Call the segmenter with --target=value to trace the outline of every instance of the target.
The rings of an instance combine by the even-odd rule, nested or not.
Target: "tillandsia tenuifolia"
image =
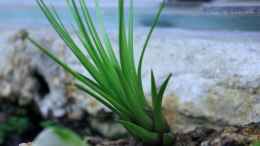
[[[162,11],[164,7],[164,3],[162,3],[155,18],[155,20],[144,43],[138,65],[135,64],[134,53],[134,29],[133,0],[129,0],[129,8],[128,23],[127,28],[125,22],[125,0],[118,0],[119,28],[119,57],[117,57],[113,48],[109,37],[105,29],[100,7],[99,4],[99,0],[95,0],[95,8],[99,26],[99,32],[96,28],[91,16],[85,0],[67,0],[67,4],[75,22],[76,33],[83,47],[81,48],[74,40],[60,18],[56,10],[49,7],[46,4],[43,0],[37,0],[39,6],[53,27],[60,37],[78,59],[82,66],[87,70],[91,77],[88,77],[74,70],[45,48],[29,37],[29,40],[43,52],[62,67],[75,78],[79,82],[75,84],[78,88],[84,91],[106,106],[118,115],[120,119],[119,122],[128,130],[131,135],[145,143],[151,143],[164,145],[168,145],[172,141],[172,137],[165,119],[162,113],[162,101],[164,92],[171,77],[170,74],[159,88],[157,88],[153,72],[151,70],[151,83],[152,105],[146,100],[143,87],[141,74],[142,70],[142,65],[145,51],[154,29],[159,20]],[[86,55],[82,49],[86,49],[87,54]]]

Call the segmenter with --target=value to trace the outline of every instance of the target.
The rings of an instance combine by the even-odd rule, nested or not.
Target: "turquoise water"
[[[48,22],[41,12],[37,7],[32,7],[30,8],[4,8],[0,9],[0,27],[18,27],[16,26],[28,28],[27,27],[31,28],[31,27],[35,28],[42,27],[49,27],[49,23]],[[103,11],[105,22],[108,29],[112,29],[117,28],[117,21],[118,23],[117,14],[117,9],[115,8],[104,8]],[[135,22],[136,26],[141,26],[141,19],[144,17],[152,17],[155,15],[151,13],[147,13],[152,9],[150,8],[137,8],[135,14]],[[59,15],[60,15],[65,25],[71,26],[73,22],[71,17],[66,8],[58,8]],[[90,10],[93,16],[95,16],[94,12],[95,12],[93,8]]]
[[[161,26],[169,27],[174,28],[191,29],[198,30],[202,29],[203,30],[229,30],[234,31],[238,30],[251,31],[260,31],[260,15],[245,15],[241,16],[229,15],[178,15],[164,14],[161,20]],[[144,19],[142,19],[142,24],[149,26],[153,20],[148,17],[144,17]]]
[[[179,28],[180,29],[191,29],[214,30],[237,30],[256,31],[260,31],[260,16],[255,15],[241,16],[215,15],[176,15],[168,12],[167,10],[162,16],[160,21],[159,26],[171,29]],[[50,27],[48,22],[37,7],[25,7],[15,8],[12,7],[8,8],[0,8],[0,28],[10,28],[14,27],[31,28],[39,28]],[[143,7],[145,8],[138,7],[135,12],[136,16],[135,23],[136,27],[145,27],[150,26],[154,17],[156,9],[155,7]],[[117,11],[115,7],[103,8],[104,13],[104,17],[107,29],[111,29],[112,30],[117,28]],[[67,12],[67,8],[61,7],[57,9],[62,19],[66,25],[71,26],[73,22],[70,16]],[[92,9],[90,10],[93,12],[95,11]]]

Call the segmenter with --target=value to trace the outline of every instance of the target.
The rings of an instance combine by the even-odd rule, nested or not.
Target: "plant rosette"
[[[160,16],[164,7],[164,3],[162,3],[157,13],[153,24],[145,40],[141,53],[138,64],[135,64],[134,49],[134,12],[133,0],[129,0],[129,11],[127,25],[125,19],[125,0],[118,0],[118,14],[119,18],[118,37],[118,45],[119,51],[117,56],[108,34],[105,29],[102,13],[99,4],[99,0],[95,0],[95,6],[97,23],[94,23],[86,2],[86,0],[66,0],[70,13],[74,21],[74,30],[81,44],[77,44],[61,20],[57,11],[53,8],[47,6],[44,0],[37,0],[38,5],[52,26],[59,36],[76,57],[84,68],[88,72],[89,76],[80,73],[70,67],[57,57],[48,49],[43,47],[30,37],[29,40],[31,42],[45,54],[58,64],[78,81],[75,85],[80,89],[93,97],[119,116],[118,122],[122,124],[134,138],[145,143],[151,143],[159,145],[169,145],[173,139],[168,126],[162,112],[162,102],[164,93],[171,77],[171,73],[164,81],[161,86],[157,86],[155,80],[153,71],[151,71],[151,82],[152,104],[151,107],[145,97],[144,90],[142,83],[142,68],[145,51],[148,46],[151,36],[155,27],[159,21]],[[96,28],[96,24],[100,28]]]

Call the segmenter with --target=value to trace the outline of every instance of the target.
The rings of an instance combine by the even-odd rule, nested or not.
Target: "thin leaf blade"
[[[151,132],[133,123],[126,121],[120,120],[119,122],[133,135],[137,138],[143,141],[144,142],[151,142],[149,143],[156,142],[158,139],[158,134],[156,133]]]

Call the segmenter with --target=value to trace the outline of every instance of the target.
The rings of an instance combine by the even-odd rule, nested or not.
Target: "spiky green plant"
[[[95,6],[99,27],[99,32],[96,28],[86,4],[86,0],[67,0],[70,12],[72,15],[77,29],[76,33],[83,46],[89,56],[88,58],[71,36],[69,32],[65,27],[58,14],[55,10],[47,6],[43,0],[37,0],[38,4],[42,11],[48,19],[52,26],[64,42],[71,50],[85,69],[87,70],[91,77],[90,78],[76,71],[59,59],[47,49],[38,44],[37,42],[30,38],[28,39],[42,51],[79,81],[76,86],[90,95],[116,113],[120,118],[119,122],[136,138],[146,143],[158,143],[166,145],[172,138],[169,133],[169,129],[165,119],[162,113],[162,101],[164,92],[171,76],[170,74],[157,91],[156,83],[153,72],[151,72],[152,105],[149,104],[145,97],[141,76],[144,54],[154,29],[159,20],[160,15],[163,9],[164,5],[162,2],[153,24],[144,43],[139,61],[138,66],[135,65],[134,52],[134,29],[133,0],[130,0],[128,23],[128,27],[126,27],[125,20],[125,15],[124,0],[118,0],[119,28],[119,57],[116,56],[109,37],[105,30],[100,8],[99,4],[99,0],[95,0]]]

